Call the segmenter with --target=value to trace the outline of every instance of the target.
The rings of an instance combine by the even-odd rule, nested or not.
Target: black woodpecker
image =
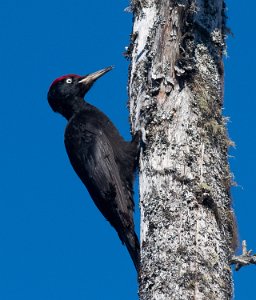
[[[134,175],[138,153],[140,134],[135,135],[131,142],[126,142],[120,135],[116,128],[107,116],[95,107],[84,100],[84,96],[89,90],[97,79],[110,71],[113,67],[109,67],[85,76],[80,76],[72,74],[63,76],[55,80],[51,85],[48,94],[48,101],[53,111],[61,114],[67,119],[68,123],[65,130],[65,145],[68,156],[75,171],[86,187],[91,197],[98,208],[104,216],[116,230],[120,239],[126,246],[138,272],[139,269],[139,242],[134,229],[133,212],[134,212],[133,189],[133,183]]]

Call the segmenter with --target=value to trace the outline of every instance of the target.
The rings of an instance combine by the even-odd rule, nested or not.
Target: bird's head
[[[102,76],[114,68],[111,66],[93,73],[89,74],[85,76],[81,76],[73,74],[62,76],[53,81],[49,89],[48,94],[48,100],[49,104],[53,110],[53,111],[58,112],[65,115],[66,110],[71,109],[77,99],[83,99],[85,95],[89,90],[92,86],[95,81]]]

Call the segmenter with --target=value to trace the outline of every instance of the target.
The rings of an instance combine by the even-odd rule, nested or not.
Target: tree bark
[[[232,254],[236,240],[236,229],[230,195],[230,187],[232,179],[227,159],[227,150],[231,143],[226,132],[225,119],[222,115],[223,93],[223,65],[222,58],[225,47],[225,5],[223,0],[133,0],[132,7],[134,18],[133,31],[127,55],[131,57],[129,84],[129,104],[132,133],[142,130],[144,144],[141,151],[140,164],[141,254],[140,289],[140,300],[191,299],[232,299],[232,280],[229,259]]]

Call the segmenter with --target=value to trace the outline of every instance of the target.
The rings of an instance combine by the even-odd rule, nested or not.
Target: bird
[[[84,76],[70,74],[62,76],[54,80],[50,86],[47,97],[49,104],[53,111],[59,113],[67,119],[67,123],[64,136],[64,143],[71,165],[87,189],[96,206],[113,227],[116,231],[122,243],[125,244],[137,271],[139,271],[140,251],[140,246],[138,238],[135,231],[133,215],[134,211],[133,188],[134,175],[136,168],[138,159],[141,134],[137,132],[130,142],[125,141],[109,118],[104,113],[83,99],[97,79],[114,68],[111,66]]]

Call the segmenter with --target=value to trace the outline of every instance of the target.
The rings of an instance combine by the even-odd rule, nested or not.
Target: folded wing
[[[75,119],[68,124],[65,134],[65,145],[71,163],[74,169],[86,187],[96,205],[104,216],[116,230],[122,242],[125,243],[136,266],[138,263],[138,250],[139,246],[137,237],[134,231],[133,212],[133,200],[130,192],[125,189],[127,185],[122,179],[115,155],[114,146],[106,135],[102,126],[98,126],[97,122],[84,122],[80,119],[76,120]]]

